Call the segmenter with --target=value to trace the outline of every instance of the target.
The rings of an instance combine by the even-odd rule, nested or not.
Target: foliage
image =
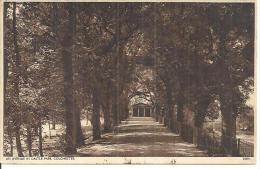
[[[165,111],[164,118],[170,128],[173,120],[183,123],[183,106],[189,106],[195,113],[195,125],[200,128],[206,115],[212,120],[218,118],[220,109],[226,123],[232,127],[234,119],[243,112],[250,94],[254,91],[254,5],[249,3],[144,3],[37,3],[25,2],[17,3],[5,2],[4,37],[5,73],[5,126],[11,127],[11,138],[15,132],[18,140],[18,136],[25,137],[24,133],[32,129],[37,130],[46,122],[65,124],[67,129],[77,126],[77,130],[82,131],[80,126],[81,112],[90,111],[93,126],[93,133],[101,133],[100,116],[104,117],[110,129],[128,116],[128,109],[132,98],[143,99],[151,103],[154,107],[156,116],[162,116],[161,111]],[[173,115],[174,109],[177,104],[177,118]],[[20,56],[21,62],[17,67],[17,56]],[[17,9],[14,13],[13,4],[17,4]],[[66,116],[68,111],[74,118]],[[21,130],[25,126],[29,126],[25,131]],[[215,96],[219,97],[213,101],[210,100]],[[73,119],[78,119],[71,123],[67,122]],[[61,144],[67,145],[60,139]],[[13,38],[17,33],[17,39]],[[80,132],[74,135],[80,136]],[[18,91],[16,87],[18,83]]]

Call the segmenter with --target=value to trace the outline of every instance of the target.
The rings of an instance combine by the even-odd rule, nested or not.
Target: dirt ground
[[[136,156],[143,157],[176,157],[203,156],[207,156],[206,152],[198,149],[192,144],[183,141],[180,136],[175,134],[171,132],[165,127],[161,124],[157,123],[153,118],[149,117],[130,117],[127,121],[123,121],[122,124],[115,129],[115,133],[111,133],[104,135],[100,141],[86,145],[78,150],[78,156],[94,156],[123,157],[132,157]]]

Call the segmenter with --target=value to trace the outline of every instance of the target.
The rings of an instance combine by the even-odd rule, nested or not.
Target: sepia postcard
[[[1,32],[0,111],[0,145],[1,163],[6,164],[207,164],[256,164],[257,155],[256,118],[256,0],[212,1],[67,1],[33,1],[27,0],[21,1],[3,0],[1,4]]]

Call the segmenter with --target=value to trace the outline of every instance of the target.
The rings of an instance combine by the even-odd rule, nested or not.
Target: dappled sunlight
[[[79,155],[82,156],[138,156],[142,157],[149,156],[164,156],[168,157],[173,156],[179,157],[177,156],[207,156],[207,153],[198,149],[192,144],[184,142],[179,135],[170,132],[167,128],[162,126],[157,123],[151,118],[130,118],[124,122],[129,124],[127,125],[123,124],[119,126],[119,133],[109,133],[105,135],[102,139],[93,144],[89,144],[82,148],[78,150]],[[143,123],[142,119],[146,121],[146,123]]]

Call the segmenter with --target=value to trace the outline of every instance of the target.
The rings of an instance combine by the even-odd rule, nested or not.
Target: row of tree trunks
[[[231,90],[229,90],[220,95],[221,106],[221,110],[223,117],[222,136],[222,140],[221,144],[223,149],[223,153],[227,155],[231,155],[235,156],[237,155],[236,130],[236,117],[232,105],[232,94]],[[193,130],[193,142],[196,146],[200,145],[200,138],[202,137],[202,133],[203,123],[207,109],[208,106],[210,102],[210,97],[205,95],[206,96],[201,96],[198,100],[198,104],[195,113],[195,130]],[[184,126],[183,123],[183,111],[184,103],[180,100],[178,101],[177,102],[177,113],[178,129],[181,136],[184,136],[183,130],[182,130]],[[171,118],[170,116],[166,114],[166,118],[164,119],[170,119],[173,120],[174,122],[174,114]],[[166,121],[168,128],[172,129],[171,122],[170,120],[168,124]],[[172,105],[171,103],[167,106]]]
[[[96,119],[100,117],[99,113],[100,109],[101,104],[104,115],[104,132],[112,131],[112,128],[119,125],[121,121],[126,119],[129,115],[129,108],[128,110],[129,101],[126,94],[124,90],[125,78],[123,73],[125,68],[127,70],[127,63],[123,53],[123,45],[124,41],[122,35],[122,22],[120,14],[123,13],[120,8],[120,3],[116,3],[116,17],[115,15],[116,24],[114,36],[115,40],[115,50],[114,55],[115,53],[114,61],[115,67],[113,75],[113,79],[115,79],[115,83],[107,86],[113,86],[111,92],[105,91],[102,94],[105,95],[103,99],[99,96],[98,98],[93,98],[93,114],[92,119],[93,127],[93,133],[96,133],[94,138],[100,138],[101,132],[100,124],[95,124],[101,121]],[[95,100],[99,103],[94,103],[94,99],[102,99],[100,100]],[[96,92],[93,90],[93,97]],[[109,87],[105,89],[105,90],[109,90]],[[94,129],[96,126],[99,129]],[[96,134],[100,134],[98,137]]]
[[[128,107],[129,101],[127,97],[127,93],[124,93],[125,86],[124,86],[126,82],[125,83],[126,78],[124,73],[127,68],[128,65],[127,58],[124,57],[123,47],[124,47],[125,40],[123,40],[122,29],[123,28],[122,23],[121,16],[120,14],[124,12],[120,9],[120,3],[116,3],[116,17],[115,15],[116,24],[114,36],[115,42],[115,48],[113,61],[115,66],[115,68],[113,71],[113,75],[114,83],[108,85],[109,87],[104,90],[108,90],[108,91],[103,91],[105,96],[105,100],[104,98],[101,102],[102,106],[104,115],[104,131],[107,132],[112,131],[112,128],[119,125],[121,121],[126,119],[128,117],[129,113]],[[110,87],[111,85],[112,89],[111,92],[108,92]],[[95,119],[92,120],[95,121]]]

